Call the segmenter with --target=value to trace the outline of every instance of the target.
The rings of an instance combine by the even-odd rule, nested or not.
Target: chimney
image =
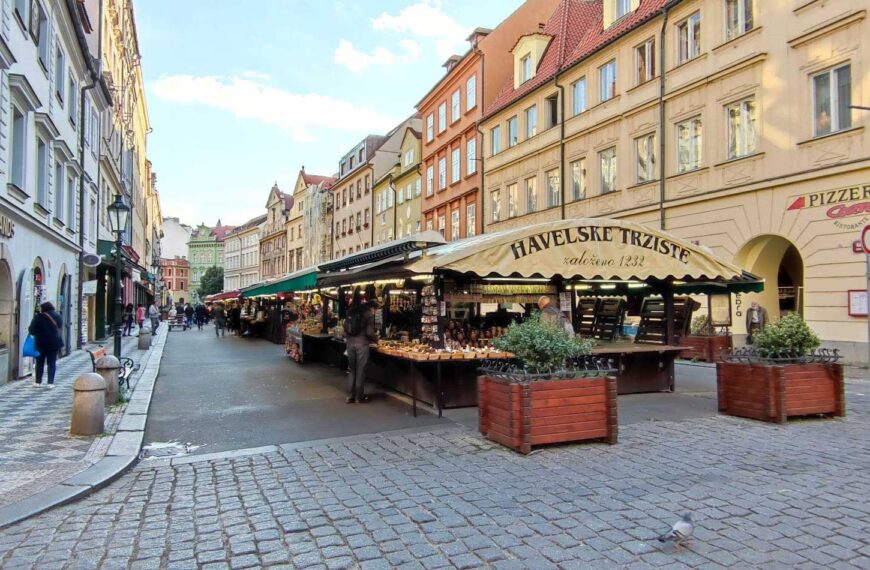
[[[546,24],[542,22],[541,21],[538,25],[538,29],[541,33],[545,28]]]

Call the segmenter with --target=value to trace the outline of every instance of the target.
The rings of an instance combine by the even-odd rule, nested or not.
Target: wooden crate
[[[479,426],[482,435],[523,454],[529,453],[533,446],[583,440],[602,440],[612,444],[618,440],[616,378],[606,377],[578,379],[558,379],[525,383],[510,382],[500,378],[481,376],[478,381]]]
[[[718,362],[717,370],[718,409],[721,413],[783,424],[789,417],[818,415],[846,416],[843,368],[840,364],[788,364],[779,366],[743,363]]]

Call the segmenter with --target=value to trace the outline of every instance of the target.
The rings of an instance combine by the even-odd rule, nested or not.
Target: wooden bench
[[[119,389],[126,387],[127,391],[130,388],[129,381],[131,375],[138,367],[131,358],[121,356],[120,361],[121,366],[118,377]],[[97,362],[103,357],[107,355],[107,351],[106,347],[102,346],[94,349],[85,349],[91,359],[93,372],[97,372]]]

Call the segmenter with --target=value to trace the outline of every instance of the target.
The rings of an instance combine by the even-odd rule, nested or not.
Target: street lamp
[[[114,286],[115,298],[114,332],[114,355],[120,359],[121,355],[121,346],[123,303],[121,291],[121,285],[123,265],[122,252],[122,235],[126,231],[130,209],[124,202],[121,195],[117,194],[114,202],[107,207],[111,230],[116,235],[115,248],[115,282]]]

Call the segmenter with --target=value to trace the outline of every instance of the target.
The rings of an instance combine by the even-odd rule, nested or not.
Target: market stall
[[[259,336],[267,339],[276,344],[285,344],[288,325],[297,321],[300,315],[295,309],[295,304],[298,300],[297,292],[311,289],[316,283],[316,268],[310,268],[243,289],[240,294],[239,321],[239,331],[242,336]]]

